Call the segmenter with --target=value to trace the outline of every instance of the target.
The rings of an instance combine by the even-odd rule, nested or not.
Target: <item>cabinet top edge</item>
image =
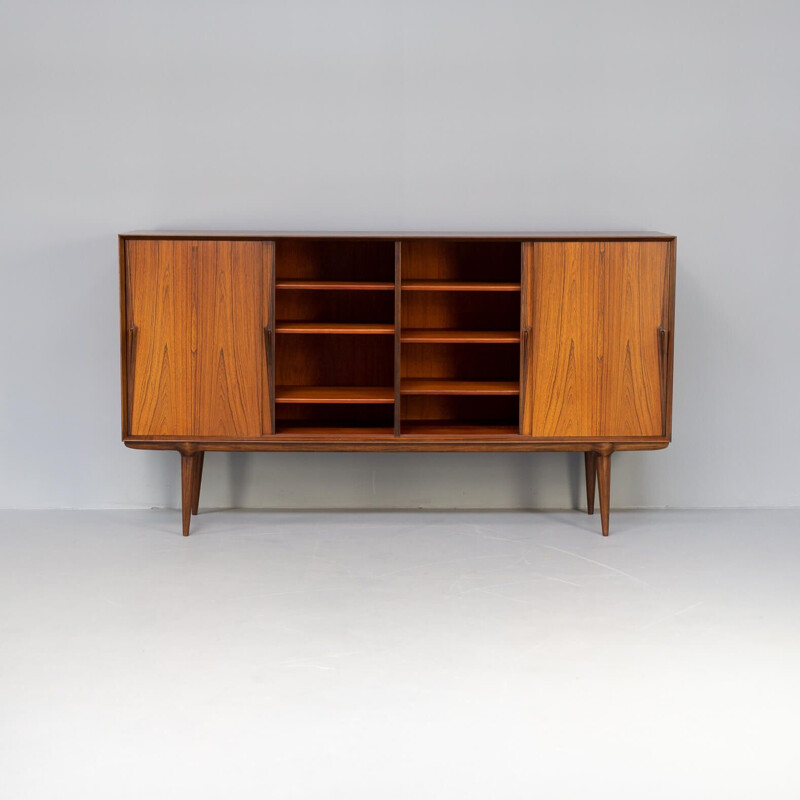
[[[651,231],[550,231],[528,232],[439,232],[417,231],[388,232],[382,231],[283,231],[277,232],[263,231],[185,230],[137,230],[118,234],[123,239],[231,239],[254,240],[295,239],[401,240],[422,239],[516,241],[552,240],[556,241],[609,240],[643,240],[670,241],[676,239],[674,235]]]

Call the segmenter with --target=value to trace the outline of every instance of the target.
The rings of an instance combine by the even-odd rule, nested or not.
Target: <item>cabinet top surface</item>
[[[415,239],[490,240],[520,241],[525,240],[658,240],[665,241],[675,239],[674,235],[651,231],[544,231],[510,232],[502,231],[480,232],[444,232],[410,231],[395,232],[379,231],[283,231],[277,232],[261,231],[185,230],[138,230],[119,234],[123,238],[235,239],[292,239],[296,238],[321,239],[375,239],[392,240]]]

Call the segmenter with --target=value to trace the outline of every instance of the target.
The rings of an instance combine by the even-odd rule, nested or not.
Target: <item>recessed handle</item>
[[[662,363],[662,367],[666,365],[668,349],[668,332],[664,327],[660,326],[658,329],[659,345],[659,352]]]
[[[132,366],[132,361],[135,356],[138,328],[136,325],[131,325],[128,331],[128,346],[129,366]]]
[[[264,328],[266,360],[268,370],[272,371],[273,353],[273,328],[269,325]]]

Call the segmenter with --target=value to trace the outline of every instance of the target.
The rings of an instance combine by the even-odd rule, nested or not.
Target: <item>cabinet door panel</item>
[[[197,384],[196,435],[229,438],[257,437],[270,431],[268,385],[266,373],[265,327],[267,323],[268,305],[265,301],[268,289],[268,242],[219,240],[197,242]]]
[[[194,375],[191,334],[193,287],[191,261],[191,243],[184,241],[156,240],[131,240],[126,243],[129,339],[128,385],[130,434],[136,436],[191,435],[193,426]]]
[[[661,436],[664,432],[663,414],[662,371],[667,366],[661,362],[659,328],[664,322],[664,303],[667,275],[667,244],[660,242],[610,242],[601,244],[601,259],[605,274],[605,310],[603,386],[600,395],[602,406],[600,436]]]
[[[592,436],[600,427],[598,397],[602,382],[602,362],[600,350],[602,343],[602,310],[598,300],[602,291],[602,277],[599,267],[599,251],[596,242],[542,242],[526,247],[526,286],[527,324],[530,328],[527,381],[523,414],[523,434],[540,436]]]
[[[659,346],[659,327],[664,324],[668,242],[539,242],[525,246],[526,293],[524,299],[525,325],[530,326],[522,433],[539,437],[595,437],[612,438],[664,435],[662,363]]]

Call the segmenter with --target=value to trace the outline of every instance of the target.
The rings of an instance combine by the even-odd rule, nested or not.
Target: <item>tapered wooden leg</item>
[[[597,480],[596,473],[596,453],[588,451],[585,454],[585,475],[586,485],[587,507],[587,512],[590,516],[594,513],[595,489]]]
[[[201,486],[204,458],[204,452],[200,451],[194,456],[195,460],[194,471],[194,481],[191,511],[192,515],[198,515],[199,499]]]
[[[181,457],[182,510],[182,517],[183,535],[188,536],[189,534],[194,487],[197,458],[194,454],[185,456],[182,452]]]
[[[610,454],[598,453],[596,457],[596,467],[599,490],[599,496],[601,519],[601,523],[603,536],[608,536],[609,530],[610,481]]]

